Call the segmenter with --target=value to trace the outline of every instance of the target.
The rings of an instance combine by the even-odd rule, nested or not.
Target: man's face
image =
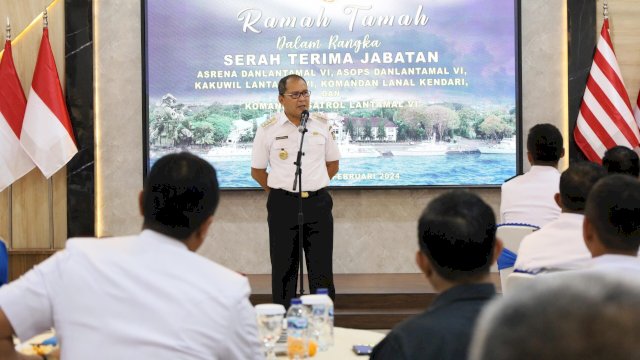
[[[308,92],[307,84],[301,78],[289,78],[286,83],[286,90],[284,95],[279,95],[279,102],[284,108],[285,114],[290,118],[299,119],[302,112],[309,109],[310,97],[308,96],[301,95],[296,99],[292,98],[297,95]]]

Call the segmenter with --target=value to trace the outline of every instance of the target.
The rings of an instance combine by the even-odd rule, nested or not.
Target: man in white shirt
[[[640,247],[640,180],[627,175],[615,174],[601,179],[592,190],[587,201],[583,231],[585,243],[593,257],[588,270],[612,272],[621,274],[634,273],[640,274],[640,259],[638,259],[638,251]]]
[[[596,182],[607,174],[602,166],[588,162],[582,162],[571,165],[560,177],[560,192],[555,195],[554,199],[562,211],[559,217],[523,239],[518,252],[514,269],[526,272],[537,272],[544,269],[551,269],[566,270],[584,267],[591,259],[591,255],[584,242],[582,229],[583,225],[585,204],[591,189]]]
[[[560,208],[554,200],[554,196],[559,190],[559,182],[560,174],[557,169],[559,160],[564,156],[563,140],[560,131],[554,126],[550,124],[538,124],[530,129],[527,140],[527,153],[528,159],[532,166],[529,171],[502,184],[500,213],[502,223],[524,223],[540,227],[557,218],[560,214]]]
[[[189,153],[170,154],[157,161],[147,176],[139,200],[141,212],[144,217],[143,230],[139,235],[101,239],[69,239],[65,248],[18,279],[0,289],[0,359],[36,359],[15,353],[11,336],[14,332],[22,341],[54,327],[61,347],[61,358],[65,360],[162,359],[263,359],[259,342],[255,314],[249,300],[250,288],[246,278],[195,253],[204,240],[212,222],[219,198],[218,184],[215,169],[205,161]]]
[[[307,131],[305,135],[301,165],[302,181],[300,199],[297,189],[293,187],[296,169],[295,164],[302,134],[302,113],[309,110],[310,94],[305,79],[293,73],[281,79],[278,86],[278,99],[284,110],[259,126],[255,136],[252,150],[251,175],[269,195],[267,201],[270,253],[272,269],[272,290],[273,302],[288,307],[291,299],[296,295],[300,255],[298,232],[299,205],[302,201],[303,223],[303,245],[311,293],[315,293],[318,288],[328,288],[329,296],[335,299],[332,262],[333,246],[333,234],[332,197],[326,189],[331,179],[339,170],[340,153],[326,120],[319,117],[310,117],[306,124]]]

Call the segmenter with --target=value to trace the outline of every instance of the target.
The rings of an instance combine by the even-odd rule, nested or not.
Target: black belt
[[[326,190],[327,189],[323,188],[316,191],[303,191],[300,196],[304,199],[314,197],[321,194],[325,192]],[[287,196],[298,198],[300,194],[297,192],[291,192],[281,189],[274,189],[270,190],[273,191],[277,193],[281,193]]]

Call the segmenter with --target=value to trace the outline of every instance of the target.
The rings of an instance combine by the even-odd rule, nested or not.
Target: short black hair
[[[552,165],[556,165],[561,157],[563,152],[563,140],[562,135],[558,129],[552,124],[537,124],[530,129],[527,140],[527,150],[530,152],[535,163]]]
[[[284,95],[287,89],[286,86],[287,81],[292,78],[297,79],[299,79],[305,82],[306,85],[306,81],[302,76],[295,74],[290,74],[280,79],[280,80],[278,84],[278,90],[280,95]]]
[[[206,161],[190,153],[182,152],[167,155],[157,160],[145,179],[142,198],[142,203],[145,229],[150,229],[179,240],[185,240],[198,229],[201,224],[214,214],[219,201],[219,188],[215,169]]]
[[[430,260],[436,272],[445,279],[456,282],[465,282],[474,280],[488,273],[490,268],[495,243],[496,225],[494,211],[481,198],[470,192],[459,190],[455,190],[439,196],[428,204],[420,217],[418,225],[418,240],[420,249]]]
[[[640,176],[640,163],[638,154],[634,151],[624,146],[615,146],[605,152],[602,163],[608,173],[614,173],[627,174],[636,177]]]
[[[562,202],[564,208],[569,211],[583,213],[585,208],[588,195],[592,188],[598,180],[607,175],[605,169],[601,166],[597,164],[585,161],[572,164],[569,168],[562,173],[560,177],[559,189]]]
[[[631,251],[637,251],[640,246],[640,181],[628,175],[614,174],[604,177],[595,184],[587,200],[585,215],[588,220],[593,226],[598,238],[606,249],[626,252]]]

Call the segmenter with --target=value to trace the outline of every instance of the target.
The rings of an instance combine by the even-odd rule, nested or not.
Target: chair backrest
[[[499,261],[501,265],[498,271],[499,271],[501,280],[502,290],[504,292],[506,288],[506,279],[513,271],[513,266],[517,253],[523,238],[527,235],[539,229],[538,226],[527,224],[517,224],[507,223],[497,225],[496,237],[502,240],[505,250],[500,256]]]
[[[520,244],[523,238],[527,235],[539,229],[539,227],[534,225],[524,224],[512,224],[508,223],[506,224],[501,224],[497,225],[497,229],[496,236],[501,239],[503,243],[505,248],[517,254]]]
[[[525,273],[515,272],[511,272],[506,278],[506,280],[503,285],[503,294],[512,293],[520,287],[525,286],[529,282],[534,279],[536,275]]]
[[[506,223],[497,225],[496,237],[502,240],[504,247],[509,251],[505,251],[500,255],[499,262],[509,262],[514,263],[515,259],[514,253],[516,256],[521,242],[524,237],[534,231],[540,229],[536,226],[527,224]],[[491,271],[497,273],[499,269],[497,264],[492,266]],[[504,266],[499,267],[503,268]],[[512,259],[508,258],[512,257]]]

